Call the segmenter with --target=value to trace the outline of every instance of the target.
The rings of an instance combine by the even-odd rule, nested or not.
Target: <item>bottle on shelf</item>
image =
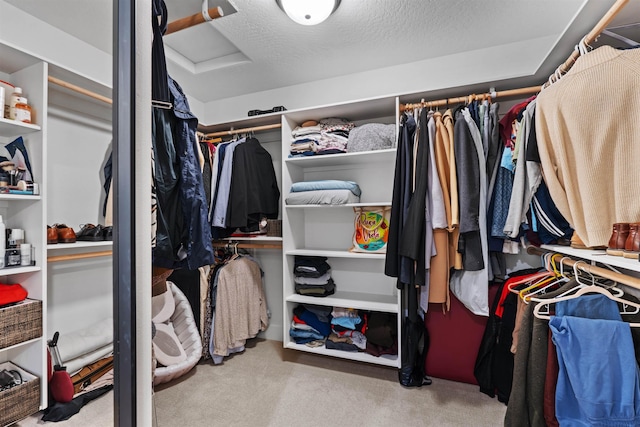
[[[15,116],[14,120],[26,123],[31,123],[32,109],[28,103],[26,98],[22,97],[20,101],[15,104]]]
[[[23,96],[21,87],[15,87],[10,97],[9,106],[9,118],[15,121],[16,117],[16,104],[21,103],[25,103],[28,101]]]

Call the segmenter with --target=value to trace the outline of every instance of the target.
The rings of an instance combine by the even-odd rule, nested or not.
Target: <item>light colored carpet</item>
[[[282,342],[257,339],[250,341],[245,352],[226,358],[223,364],[217,366],[202,362],[185,376],[155,388],[155,407],[158,427],[195,426],[296,426],[300,427],[356,425],[371,426],[488,426],[492,427],[502,425],[506,409],[505,405],[479,392],[477,386],[433,378],[433,384],[419,389],[405,389],[397,382],[397,370],[373,365],[282,349]],[[66,426],[113,426],[113,392],[87,405],[69,421],[57,424]],[[37,425],[38,416],[17,424],[21,427]]]

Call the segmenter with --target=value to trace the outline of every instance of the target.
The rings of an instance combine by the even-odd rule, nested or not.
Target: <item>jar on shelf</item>
[[[22,95],[22,91],[21,87],[15,87],[9,99],[9,119],[15,120],[16,108],[16,104],[21,103],[26,103],[27,101]]]
[[[30,105],[29,107],[27,102],[27,98],[22,97],[21,102],[15,103],[15,116],[14,120],[26,123],[31,123],[32,110]]]

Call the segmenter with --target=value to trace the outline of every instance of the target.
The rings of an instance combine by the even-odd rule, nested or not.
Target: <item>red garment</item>
[[[512,107],[503,117],[499,122],[499,126],[500,134],[502,141],[505,145],[510,145],[512,138],[512,129],[513,121],[517,118],[520,113],[536,96],[532,96],[525,101]]]
[[[506,281],[501,293],[499,301],[495,311],[496,316],[502,318],[504,310],[504,306],[503,305],[506,298],[510,291],[509,288],[509,284],[514,282],[521,281],[525,281],[529,277],[535,275],[539,273],[528,274],[530,275],[515,276],[510,278]]]
[[[543,399],[544,417],[545,421],[548,427],[559,427],[559,423],[555,415],[555,402],[556,388],[559,372],[559,368],[556,350],[554,343],[552,341],[552,334],[549,329],[548,338],[548,348],[546,372],[544,388],[544,401]]]
[[[306,322],[301,319],[296,315],[294,313],[293,320],[294,322],[298,324],[306,324]]]

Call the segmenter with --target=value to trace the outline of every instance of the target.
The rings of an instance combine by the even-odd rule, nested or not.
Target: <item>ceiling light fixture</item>
[[[327,19],[337,8],[341,0],[276,0],[280,8],[295,22],[304,25],[315,25],[320,23]]]

